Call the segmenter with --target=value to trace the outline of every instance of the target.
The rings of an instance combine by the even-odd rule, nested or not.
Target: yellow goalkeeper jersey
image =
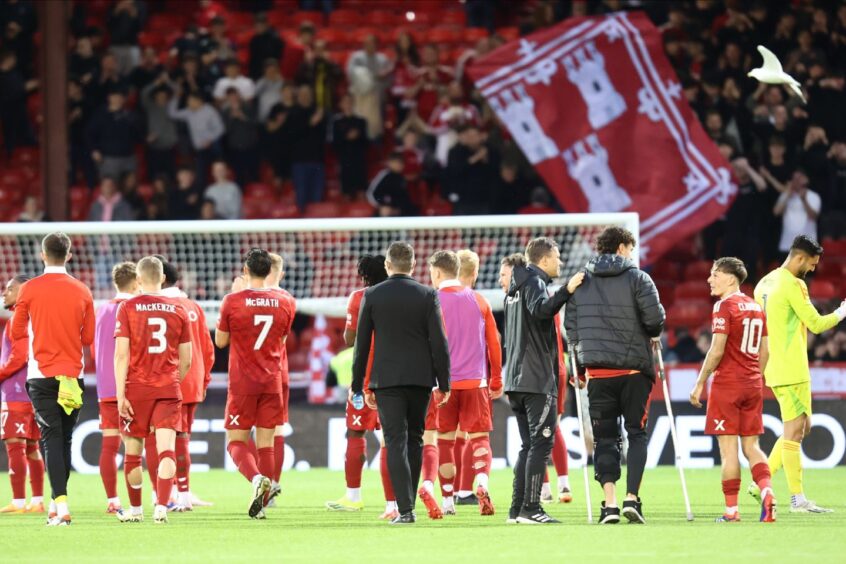
[[[766,386],[773,387],[798,384],[810,381],[807,347],[807,329],[818,334],[837,325],[839,321],[837,314],[820,315],[810,300],[806,283],[786,269],[781,267],[766,275],[757,285],[754,292],[755,300],[762,305],[766,314],[769,349],[769,358],[765,371]]]

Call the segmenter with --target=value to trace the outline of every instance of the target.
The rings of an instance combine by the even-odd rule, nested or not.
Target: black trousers
[[[80,410],[73,410],[70,415],[66,414],[63,408],[57,403],[59,383],[55,378],[40,378],[27,380],[27,391],[32,402],[41,435],[40,443],[52,491],[52,499],[67,494],[67,484],[71,470],[71,450],[72,434],[77,422]],[[80,378],[79,383],[82,388],[83,383]]]
[[[627,493],[638,495],[646,463],[648,438],[646,432],[649,398],[653,385],[653,380],[641,373],[609,378],[590,379],[588,384],[589,410],[594,438],[594,456],[595,478],[600,484],[615,483],[621,478],[621,465],[622,439],[620,431],[619,419],[622,415],[629,443],[627,457]]]
[[[510,405],[516,417],[521,440],[521,449],[515,465],[511,508],[513,512],[521,510],[536,511],[540,506],[540,496],[547,464],[553,446],[555,427],[557,423],[557,396],[553,394],[510,392],[508,396]]]
[[[431,389],[414,386],[399,386],[375,390],[379,416],[387,451],[387,461],[389,474],[396,497],[399,513],[403,514],[413,511],[422,466],[423,436],[426,416],[431,394]]]

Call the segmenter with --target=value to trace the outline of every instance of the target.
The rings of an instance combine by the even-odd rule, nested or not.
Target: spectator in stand
[[[83,86],[89,85],[98,73],[100,62],[96,56],[93,49],[91,38],[87,36],[81,36],[76,39],[75,51],[70,58],[68,70],[69,74],[78,78]]]
[[[419,208],[423,207],[428,202],[429,192],[428,186],[423,181],[422,177],[425,154],[419,146],[420,139],[416,131],[408,130],[401,137],[402,143],[398,150],[402,155],[404,162],[403,171],[403,175],[406,181],[406,185],[409,196],[413,204]]]
[[[170,57],[184,61],[185,55],[190,54],[197,57],[200,52],[201,47],[199,30],[196,25],[190,23],[186,28],[183,34],[175,40],[169,52]]]
[[[87,86],[86,93],[86,97],[91,98],[93,104],[98,107],[105,103],[106,99],[110,92],[117,90],[121,90],[125,92],[127,89],[127,83],[121,75],[119,69],[116,58],[110,53],[105,53],[100,60],[100,66],[93,79]]]
[[[17,58],[13,52],[2,50],[0,54],[0,123],[2,127],[3,139],[7,156],[11,156],[16,147],[35,144],[35,139],[29,121],[27,106],[28,93],[38,88],[38,82],[33,80],[27,81],[19,70]]]
[[[759,169],[759,173],[767,182],[768,188],[762,195],[762,207],[767,210],[773,209],[781,193],[785,192],[795,167],[786,161],[786,150],[784,139],[779,136],[772,136],[767,146],[767,154],[764,159],[764,164]],[[779,235],[781,228],[781,219],[771,213],[764,214],[761,235],[761,247],[764,254],[763,260],[767,263],[780,260],[781,256],[779,249]]]
[[[194,11],[197,23],[200,27],[208,27],[214,24],[216,19],[221,19],[228,13],[222,2],[211,0],[199,0],[199,10]]]
[[[543,186],[537,186],[531,190],[529,198],[529,204],[518,209],[517,213],[522,215],[541,214],[549,214],[558,212],[551,205],[551,197],[548,190]]]
[[[726,214],[726,230],[722,254],[726,256],[734,256],[743,260],[753,280],[758,258],[758,244],[764,215],[768,212],[762,205],[762,195],[767,187],[766,182],[751,166],[745,157],[738,157],[731,161],[735,176],[738,182],[737,196]]]
[[[199,57],[195,53],[189,52],[184,56],[179,70],[176,75],[176,82],[181,88],[182,92],[198,91],[206,98],[210,98],[215,83],[210,75],[201,65]]]
[[[265,125],[264,159],[273,167],[275,178],[279,183],[291,178],[291,151],[294,141],[292,134],[290,115],[295,106],[295,90],[292,84],[285,84],[281,91],[281,100],[272,108]]]
[[[397,122],[402,123],[408,117],[408,113],[416,106],[416,100],[406,96],[407,91],[415,85],[420,58],[412,35],[407,31],[401,31],[394,46],[395,58],[392,64],[392,80],[390,90],[391,98],[396,110]]]
[[[466,102],[461,84],[454,80],[448,87],[437,106],[431,111],[428,127],[429,132],[436,137],[435,157],[442,166],[446,166],[449,152],[458,140],[457,130],[466,125],[481,126],[481,119],[476,107]]]
[[[469,93],[475,88],[472,81],[465,71],[468,66],[474,61],[482,57],[491,51],[491,40],[487,37],[483,37],[478,40],[474,48],[469,49],[461,54],[456,62],[455,75],[455,80],[460,81],[463,87]]]
[[[454,80],[454,71],[448,67],[440,64],[437,48],[434,44],[426,44],[421,51],[421,66],[416,73],[416,83],[406,91],[406,97],[416,99],[416,111],[423,123],[429,123],[433,111],[439,103],[440,91]]]
[[[20,222],[40,222],[49,221],[49,218],[47,218],[39,200],[36,196],[27,196],[24,202],[23,209],[19,215],[17,221]]]
[[[260,126],[256,119],[253,107],[244,101],[236,88],[230,87],[227,92],[223,112],[223,118],[226,130],[225,143],[227,159],[234,172],[238,183],[244,186],[256,180],[259,165],[259,151],[258,147]]]
[[[217,161],[212,166],[212,176],[215,182],[207,187],[204,194],[204,200],[209,200],[213,202],[216,215],[223,219],[240,219],[242,215],[242,194],[239,186],[229,179],[227,167],[223,161]]]
[[[314,88],[316,104],[326,112],[332,112],[335,107],[335,97],[337,86],[343,78],[340,68],[329,57],[325,41],[317,39],[314,43],[314,48],[306,51],[303,60],[298,69],[295,78],[296,84],[309,84]]]
[[[340,101],[340,112],[334,116],[332,126],[332,145],[338,160],[340,172],[340,182],[343,194],[349,199],[353,199],[367,187],[367,155],[369,144],[367,137],[367,122],[352,112],[353,102],[351,94],[345,94]]]
[[[446,198],[453,206],[453,214],[458,215],[477,215],[489,213],[490,203],[489,189],[495,184],[499,169],[498,157],[486,144],[478,127],[474,125],[468,125],[459,131],[459,143],[450,150],[447,166],[444,172],[443,191]]]
[[[224,124],[220,116],[213,106],[205,102],[202,94],[196,91],[188,92],[186,108],[178,108],[178,96],[173,97],[169,103],[169,113],[172,118],[186,122],[195,154],[197,179],[200,184],[205,184],[208,169],[211,163],[219,158],[221,154],[220,140],[225,132]]]
[[[309,21],[302,21],[299,26],[296,41],[290,45],[286,45],[282,62],[282,75],[287,80],[293,79],[301,63],[303,62],[306,52],[314,48],[314,44],[316,32],[314,24]]]
[[[29,1],[19,0],[8,0],[0,5],[0,31],[2,35],[0,42],[5,49],[14,53],[21,65],[21,73],[26,77],[32,77],[34,73],[32,68],[34,63],[33,50],[33,40],[37,27],[37,16],[34,3]]]
[[[140,64],[133,69],[128,78],[129,85],[137,92],[142,92],[146,86],[157,79],[165,70],[163,66],[159,61],[159,55],[155,48],[151,46],[147,46],[143,50]]]
[[[139,192],[138,177],[135,172],[127,172],[120,178],[118,188],[125,202],[129,204],[133,211],[135,220],[142,220],[146,219],[146,202]]]
[[[383,131],[382,106],[386,80],[391,70],[390,62],[384,54],[377,51],[378,45],[375,35],[370,34],[365,38],[362,49],[354,52],[347,61],[346,72],[354,102],[354,112],[364,118],[368,124],[368,136],[371,140],[381,138]]]
[[[135,155],[135,147],[141,140],[142,128],[135,113],[126,108],[126,93],[122,87],[114,87],[107,95],[107,106],[99,110],[92,118],[86,130],[87,145],[90,149],[93,161],[98,165],[100,176],[118,178],[126,172],[135,171],[137,166]]]
[[[520,177],[517,164],[513,161],[503,160],[499,172],[499,178],[494,190],[493,197],[493,203],[491,212],[497,214],[511,214],[527,205],[529,201],[528,196],[528,189],[524,180]]]
[[[200,54],[203,65],[210,71],[214,78],[219,78],[223,75],[225,66],[227,61],[236,60],[237,52],[233,43],[227,36],[226,23],[224,18],[215,16],[212,20],[207,33],[200,35]]]
[[[409,216],[416,215],[416,210],[410,199],[403,174],[404,164],[404,158],[401,152],[393,152],[388,158],[386,168],[379,172],[369,185],[366,195],[368,200],[376,209],[378,217]]]
[[[801,169],[794,172],[787,190],[781,194],[773,210],[774,214],[782,218],[782,226],[779,250],[784,253],[788,252],[794,238],[799,235],[806,235],[817,241],[817,222],[821,209],[821,199],[819,194],[809,189],[809,180],[807,174]]]
[[[146,3],[138,0],[119,0],[111,6],[106,23],[109,30],[110,40],[110,52],[115,56],[121,75],[126,76],[140,63],[140,50],[138,46],[138,35],[143,29],[146,22]]]
[[[325,178],[324,162],[325,154],[326,127],[323,109],[315,105],[312,88],[308,85],[301,85],[297,91],[297,103],[290,113],[290,133],[292,141],[291,154],[291,170],[298,208],[303,212],[307,204],[322,201],[324,192]]]
[[[256,83],[255,96],[257,103],[257,118],[259,122],[265,123],[269,115],[274,106],[281,101],[281,93],[284,83],[279,68],[279,59],[270,58],[264,61],[264,70],[263,74]]]
[[[225,76],[218,79],[215,85],[213,94],[216,101],[222,105],[229,89],[234,87],[245,101],[251,101],[255,95],[255,85],[252,79],[241,74],[240,63],[235,59],[231,59],[225,63]]]
[[[154,81],[150,83],[141,91],[140,100],[146,114],[146,152],[147,174],[148,178],[155,178],[162,174],[173,176],[175,172],[175,149],[179,140],[178,132],[175,120],[171,116],[169,110],[169,103],[172,96],[172,90],[167,73],[163,72]]]
[[[150,199],[146,202],[145,211],[141,216],[144,219],[152,221],[168,220],[168,204],[170,189],[170,177],[165,175],[161,175],[154,178],[153,183],[153,193]]]
[[[100,192],[98,196],[91,205],[88,217],[89,221],[103,222],[120,221],[131,221],[135,219],[135,215],[134,211],[128,202],[124,200],[118,189],[115,179],[110,176],[103,176],[100,185]]]
[[[210,199],[204,199],[201,205],[199,219],[202,220],[216,220],[225,219],[218,215],[216,209],[216,205],[214,201]]]
[[[823,214],[820,220],[821,237],[846,238],[846,143],[839,141],[832,144],[828,154],[830,161],[830,184],[828,192],[828,197]]]
[[[274,28],[268,25],[266,13],[259,13],[255,15],[254,26],[254,34],[249,43],[249,75],[253,80],[257,80],[266,74],[266,62],[270,59],[277,61],[277,65],[282,58],[285,45],[283,40],[279,36]]]
[[[200,190],[196,181],[196,176],[194,170],[188,166],[182,166],[178,169],[176,177],[177,181],[175,189],[169,191],[168,195],[167,210],[167,219],[174,220],[190,220],[197,219],[199,215],[199,210],[201,205]]]
[[[70,163],[69,182],[70,186],[76,185],[79,175],[82,174],[88,187],[93,189],[98,181],[98,172],[86,144],[85,131],[93,109],[83,94],[82,86],[77,79],[71,78],[68,83],[68,115]]]

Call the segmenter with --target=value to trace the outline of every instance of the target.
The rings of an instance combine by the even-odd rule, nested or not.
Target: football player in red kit
[[[712,295],[720,299],[713,308],[712,323],[713,339],[697,381],[690,394],[690,402],[697,407],[701,407],[700,398],[707,380],[713,374],[714,378],[708,395],[705,434],[718,436],[722,464],[722,486],[725,498],[725,512],[717,522],[740,522],[737,499],[741,481],[738,451],[738,436],[744,455],[748,459],[752,475],[761,492],[761,506],[760,521],[771,522],[776,520],[776,503],[771,485],[771,475],[766,456],[760,448],[758,438],[763,432],[763,374],[769,355],[766,320],[762,307],[751,298],[741,293],[739,288],[746,278],[747,272],[744,263],[737,258],[727,257],[716,260],[708,280]]]
[[[251,249],[246,257],[244,271],[247,287],[224,297],[215,334],[215,343],[220,349],[230,344],[229,369],[229,384],[224,426],[227,430],[228,452],[240,471],[254,486],[248,514],[252,518],[264,519],[264,507],[270,499],[275,460],[273,443],[276,426],[282,423],[284,416],[282,393],[282,356],[294,313],[293,300],[286,299],[279,291],[266,287],[265,281],[271,270],[271,259],[268,252],[260,249]],[[258,460],[248,445],[250,434],[255,426]]]
[[[190,367],[192,354],[190,324],[187,313],[177,300],[163,296],[161,290],[164,278],[162,261],[154,257],[144,257],[136,267],[141,294],[119,304],[115,329],[115,369],[116,391],[125,451],[124,470],[130,503],[130,511],[118,510],[116,514],[121,522],[138,522],[143,520],[141,497],[141,455],[144,439],[153,428],[156,435],[158,466],[155,486],[157,501],[154,512],[154,523],[168,523],[166,504],[170,497],[176,472],[175,449],[176,434],[181,422],[181,396],[180,384]]]

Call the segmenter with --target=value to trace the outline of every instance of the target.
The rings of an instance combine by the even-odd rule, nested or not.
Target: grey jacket
[[[603,254],[588,261],[584,282],[574,293],[565,310],[565,326],[568,344],[576,344],[578,365],[587,367],[637,370],[653,379],[655,375],[651,339],[660,335],[665,323],[665,310],[661,304],[656,286],[648,274],[638,269],[632,261],[617,255]]]
[[[550,297],[546,286],[551,282],[551,277],[534,265],[528,267],[514,266],[512,280],[504,303],[505,327],[505,376],[504,391],[557,395],[558,371],[556,333],[554,323],[554,317],[571,296],[564,285]]]

